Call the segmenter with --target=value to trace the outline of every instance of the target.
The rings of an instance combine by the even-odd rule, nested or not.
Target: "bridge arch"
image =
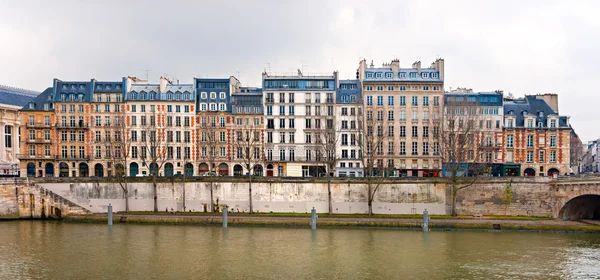
[[[566,203],[561,209],[558,216],[560,218],[567,218],[570,220],[579,220],[583,219],[592,220],[600,220],[600,195],[594,194],[585,194],[573,198]]]

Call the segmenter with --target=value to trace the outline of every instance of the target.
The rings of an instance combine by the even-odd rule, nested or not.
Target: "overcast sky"
[[[329,73],[338,69],[342,78],[353,78],[360,58],[374,61],[376,65],[398,58],[404,68],[418,59],[428,65],[438,56],[445,58],[445,88],[468,87],[480,91],[503,90],[517,96],[548,92],[559,93],[560,115],[570,115],[574,127],[584,141],[600,137],[600,98],[595,81],[600,75],[600,1],[377,1],[376,5],[368,1],[80,1],[24,1],[0,0],[0,83],[40,91],[51,85],[54,77],[64,80],[120,80],[124,75],[145,78],[148,69],[150,81],[157,81],[162,74],[178,80],[182,83],[191,83],[193,77],[219,77],[238,76],[244,85],[259,86],[262,71],[268,68],[274,73],[286,73],[302,67],[305,73]]]

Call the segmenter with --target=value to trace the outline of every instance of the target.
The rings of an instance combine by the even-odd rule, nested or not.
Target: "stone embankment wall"
[[[459,215],[504,215],[557,216],[563,205],[586,190],[584,194],[600,194],[600,179],[556,180],[537,178],[513,178],[511,185],[513,199],[508,203],[502,198],[509,178],[487,178],[479,180],[472,186],[459,191],[456,200],[456,210]],[[73,205],[78,205],[94,213],[106,212],[110,202],[116,212],[125,210],[124,192],[119,183],[75,178],[56,178],[52,180],[37,181],[40,187],[19,186],[17,192],[15,185],[0,185],[0,217],[40,217],[42,198],[46,206],[45,213],[49,213],[58,201],[75,203],[69,208],[65,208],[62,213],[78,211]],[[225,205],[237,212],[249,212],[248,183],[242,179],[229,179],[211,183],[204,178],[197,178],[193,181],[184,183],[166,180],[159,181],[157,187],[158,207],[159,211],[171,210],[182,211],[185,199],[185,210],[201,212],[210,210],[211,184],[215,205]],[[441,179],[412,178],[383,182],[378,188],[373,203],[373,212],[380,214],[421,214],[425,208],[432,214],[449,214],[451,207],[451,187]],[[328,212],[327,181],[320,179],[300,179],[272,178],[254,182],[252,188],[254,210],[260,212],[283,212],[308,213],[314,206],[319,213]],[[367,213],[367,185],[362,178],[331,180],[333,213]],[[154,193],[152,184],[146,177],[127,184],[129,201],[131,211],[153,211]]]
[[[213,198],[216,205],[227,205],[235,211],[249,212],[249,192],[248,183],[240,180],[224,182],[161,182],[157,184],[158,211],[172,210],[183,211],[183,202],[185,198],[186,211],[204,211],[210,209],[211,185],[213,190]],[[314,206],[320,213],[328,211],[328,194],[327,183],[323,181],[316,182],[302,181],[293,182],[278,180],[265,181],[252,183],[253,209],[259,212],[274,212],[309,213]],[[429,181],[407,181],[400,183],[384,183],[379,186],[373,202],[373,212],[380,214],[389,214],[422,213],[425,208],[432,214],[446,214],[446,191],[444,185]],[[125,211],[124,192],[119,183],[101,182],[76,182],[72,183],[40,183],[46,188],[93,212],[106,212],[109,203],[113,205],[115,211]],[[331,182],[332,203],[334,213],[368,213],[367,194],[367,184],[348,181],[341,182]],[[127,183],[129,194],[130,211],[153,211],[154,192],[152,183]]]
[[[515,180],[509,185],[512,192],[512,199],[510,202],[502,198],[508,183],[504,180],[479,181],[472,186],[459,191],[456,198],[456,210],[458,215],[500,215],[523,216],[554,216],[556,206],[556,202],[553,190],[548,180],[542,179],[537,180],[533,179],[525,179]]]

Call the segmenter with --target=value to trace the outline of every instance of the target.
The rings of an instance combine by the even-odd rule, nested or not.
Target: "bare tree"
[[[199,147],[199,156],[196,158],[202,163],[206,163],[208,166],[208,174],[200,174],[207,177],[207,182],[210,192],[210,211],[215,213],[214,193],[215,183],[219,178],[216,170],[218,141],[216,127],[216,123],[206,124],[206,118],[204,118],[198,130],[200,135],[197,138],[197,147]]]
[[[142,142],[140,157],[144,165],[149,167],[150,173],[152,180],[154,196],[154,212],[158,212],[157,191],[157,182],[158,176],[161,176],[160,172],[167,160],[167,155],[165,145],[165,138],[164,131],[159,124],[159,115],[155,112],[151,112],[145,116],[141,116],[141,144]]]
[[[434,155],[437,153],[441,156],[444,167],[444,172],[443,177],[447,182],[450,187],[451,200],[451,215],[456,215],[456,197],[458,192],[473,185],[482,175],[491,173],[492,152],[497,149],[491,142],[492,132],[477,128],[477,124],[484,118],[478,112],[477,107],[466,103],[459,103],[446,106],[443,122],[436,122],[434,128]]]
[[[328,210],[330,215],[333,215],[333,210],[331,190],[331,181],[335,171],[334,172],[337,160],[337,154],[336,152],[339,141],[339,129],[333,118],[331,118],[326,120],[326,124],[325,124],[316,138],[316,143],[318,144],[316,152],[318,153],[317,159],[326,166],[327,187],[328,193]]]
[[[115,170],[115,178],[123,191],[125,199],[125,211],[129,213],[129,199],[128,201],[129,193],[126,175],[127,177],[127,159],[129,158],[131,146],[131,139],[129,127],[126,122],[126,116],[124,108],[115,114],[115,120],[109,131],[114,135],[114,141],[109,141],[109,139],[104,143],[107,151],[110,164]]]
[[[382,120],[374,121],[371,115],[368,115],[366,121],[363,126],[362,118],[359,118],[359,135],[363,135],[359,139],[360,156],[362,160],[362,164],[364,169],[364,179],[367,185],[367,190],[368,212],[369,216],[373,215],[372,205],[376,193],[383,182],[388,171],[387,161],[385,161],[384,148],[384,143],[387,135],[385,126]],[[366,133],[363,133],[363,128],[366,128]]]
[[[246,126],[238,127],[234,130],[234,138],[233,145],[236,160],[241,162],[244,169],[248,172],[248,176],[249,212],[250,214],[254,213],[253,209],[252,188],[252,178],[255,174],[257,165],[261,162],[262,156],[262,143],[261,139],[262,137],[260,129],[253,125],[246,124]]]

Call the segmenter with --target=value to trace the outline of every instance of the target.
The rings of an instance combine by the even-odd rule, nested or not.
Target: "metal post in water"
[[[318,215],[316,213],[316,209],[313,207],[311,211],[311,227],[314,231],[316,229],[316,225],[318,217]]]
[[[428,232],[429,231],[428,228],[429,220],[430,220],[427,209],[425,209],[423,213],[423,223],[422,227],[424,232]]]
[[[112,206],[109,202],[108,209],[108,225],[111,226],[113,225],[113,219]]]
[[[226,205],[224,206],[223,207],[223,211],[222,209],[223,215],[223,227],[226,228],[228,227],[227,222],[227,212],[228,210]]]

